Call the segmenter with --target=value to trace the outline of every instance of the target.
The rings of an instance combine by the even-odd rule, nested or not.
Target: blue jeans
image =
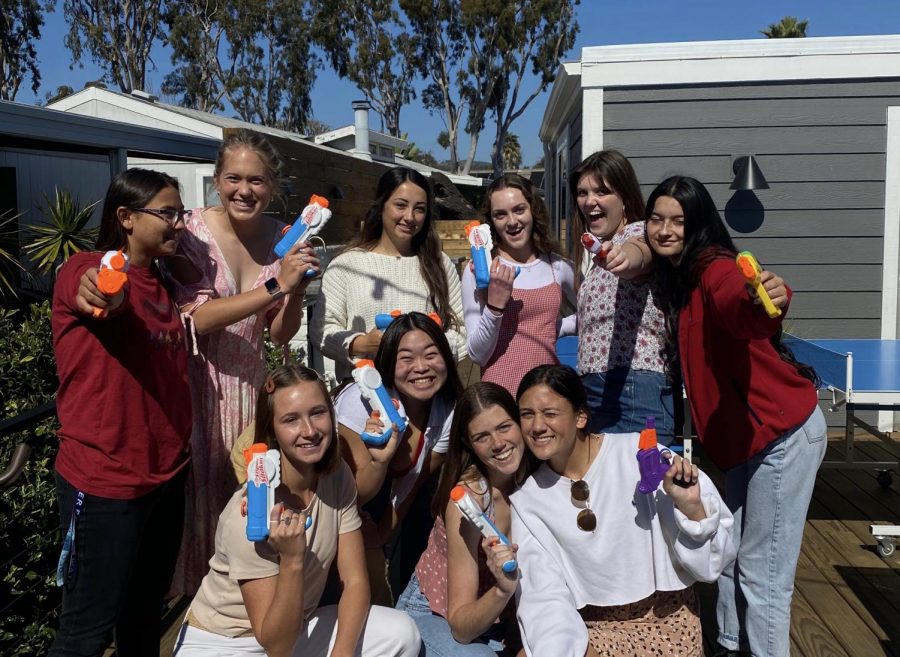
[[[725,500],[734,516],[734,540],[738,548],[737,560],[722,573],[718,581],[717,619],[719,628],[718,643],[731,650],[749,650],[753,656],[785,657],[790,654],[789,636],[791,603],[796,567],[801,545],[805,520],[812,494],[817,471],[826,451],[826,422],[820,409],[816,408],[802,426],[783,435],[747,462],[729,469],[725,474]]]
[[[101,656],[115,635],[116,654],[122,657],[158,657],[161,631],[161,608],[172,579],[181,539],[184,516],[184,485],[188,469],[184,468],[178,475],[140,498],[124,500],[85,495],[84,506],[76,522],[74,549],[76,568],[64,584],[59,628],[49,655],[53,657]],[[77,490],[56,472],[57,496],[63,537],[68,527]]]
[[[671,387],[662,373],[626,368],[615,368],[606,372],[585,374],[581,378],[586,390],[588,407],[590,414],[589,430],[593,433],[618,433],[639,432],[645,427],[647,417],[654,416],[659,444],[670,445],[674,438],[674,401]]]
[[[424,656],[429,657],[495,657],[503,648],[502,641],[498,640],[500,634],[496,625],[492,627],[478,639],[468,644],[459,643],[453,637],[448,621],[439,615],[432,612],[427,599],[422,592],[417,576],[414,572],[408,584],[396,604],[396,609],[407,613],[417,625],[424,647]]]

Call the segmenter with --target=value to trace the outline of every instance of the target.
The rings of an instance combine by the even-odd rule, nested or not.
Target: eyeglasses
[[[132,211],[150,214],[164,220],[168,225],[174,227],[180,221],[186,221],[192,214],[192,210],[178,210],[171,208],[162,208],[158,209],[150,208],[133,208]]]
[[[571,497],[576,506],[582,506],[586,507],[580,511],[576,518],[576,523],[579,529],[586,532],[593,532],[597,526],[597,520],[596,516],[590,507],[589,496],[590,498],[590,489],[588,483],[583,480],[579,480],[572,483],[571,488]]]

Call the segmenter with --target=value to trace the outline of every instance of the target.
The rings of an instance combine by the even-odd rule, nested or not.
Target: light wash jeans
[[[459,643],[453,637],[448,621],[439,615],[432,612],[427,599],[421,591],[420,584],[414,572],[409,583],[397,602],[396,609],[407,613],[416,623],[425,649],[423,655],[427,657],[495,657],[503,648],[502,642],[496,639],[500,637],[499,627],[495,625],[477,640],[468,644]]]
[[[663,373],[625,368],[615,368],[606,372],[586,374],[581,377],[587,394],[587,402],[590,413],[589,430],[593,433],[621,433],[640,432],[645,426],[648,415],[655,418],[658,442],[664,445],[670,445],[674,438],[674,402],[672,389]]]
[[[789,637],[791,604],[795,574],[805,522],[817,472],[826,451],[826,422],[820,409],[816,408],[802,426],[779,437],[764,450],[745,463],[732,468],[725,473],[725,500],[734,516],[734,540],[738,547],[738,559],[722,573],[718,581],[717,619],[719,628],[718,643],[731,650],[749,650],[754,657],[787,657],[790,653]]]

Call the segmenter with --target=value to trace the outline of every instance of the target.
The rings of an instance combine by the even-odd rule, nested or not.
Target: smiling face
[[[263,161],[255,151],[249,148],[237,146],[228,150],[223,160],[220,172],[216,175],[215,180],[223,208],[232,221],[248,221],[258,219],[269,204],[275,192],[275,182],[271,177]]]
[[[314,381],[301,381],[295,384],[276,389],[272,395],[272,424],[276,441],[283,456],[298,470],[310,468],[321,460],[327,452],[332,440],[333,426],[329,409],[329,402],[324,396],[321,387]]]
[[[605,240],[611,238],[626,222],[625,206],[621,196],[604,180],[590,173],[586,173],[579,180],[576,187],[576,201],[588,231],[597,237]]]
[[[148,266],[153,258],[163,256],[174,255],[180,236],[186,225],[180,220],[172,227],[165,220],[152,214],[122,207],[116,210],[121,223],[127,234],[127,250],[132,264],[139,266]],[[172,187],[165,187],[142,207],[159,210],[183,210],[184,207],[178,190]]]
[[[684,248],[684,213],[681,205],[675,198],[668,196],[659,196],[655,202],[653,210],[647,221],[647,235],[651,248],[659,255],[668,259],[674,265],[679,264]]]
[[[447,380],[447,366],[438,348],[430,336],[422,330],[415,329],[408,332],[400,338],[394,375],[395,388],[407,404],[406,399],[422,402],[428,402],[436,396]]]
[[[521,260],[523,255],[529,255],[533,252],[532,235],[534,222],[530,205],[520,189],[508,187],[492,193],[490,197],[490,214],[493,227],[499,238],[501,250],[513,258]]]
[[[507,477],[515,475],[523,458],[524,443],[521,430],[517,422],[499,405],[492,405],[474,416],[468,426],[469,442],[474,453],[487,468]]]
[[[413,237],[421,231],[426,221],[428,198],[425,190],[410,181],[405,181],[397,187],[384,204],[381,211],[382,225],[382,239],[388,239],[399,252],[406,253],[410,250]]]
[[[576,410],[569,401],[545,384],[539,384],[527,389],[520,397],[519,403],[522,432],[528,447],[537,458],[543,461],[549,461],[556,471],[561,472],[573,451],[578,432],[586,427],[588,418],[584,410]]]

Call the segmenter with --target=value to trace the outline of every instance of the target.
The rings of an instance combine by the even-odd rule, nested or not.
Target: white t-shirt
[[[391,494],[391,502],[395,508],[405,499],[412,489],[419,475],[426,466],[426,461],[432,451],[441,455],[448,451],[450,430],[453,417],[453,406],[439,396],[432,400],[427,426],[424,431],[424,445],[415,466],[403,475],[393,480]],[[360,435],[363,431],[372,410],[359,392],[358,385],[354,382],[342,390],[334,402],[336,421]],[[406,415],[401,402],[400,413]],[[391,391],[391,396],[397,398],[396,394]]]

